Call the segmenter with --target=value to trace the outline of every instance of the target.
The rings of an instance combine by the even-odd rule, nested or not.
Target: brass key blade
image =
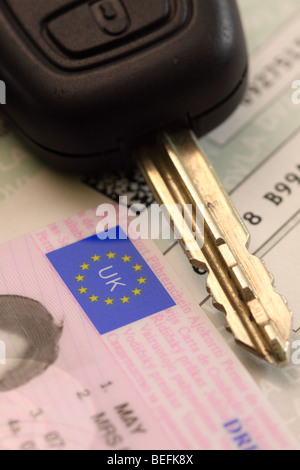
[[[212,295],[215,307],[226,314],[228,328],[241,346],[270,363],[276,365],[284,365],[289,359],[289,339],[291,327],[291,314],[284,299],[274,290],[272,278],[262,260],[248,253],[249,234],[199,145],[192,131],[184,130],[171,134],[165,134],[158,136],[156,141],[152,141],[136,150],[135,157],[158,203],[164,205],[170,213],[170,219],[174,232],[181,235],[181,243],[192,265],[208,271],[207,291]],[[173,208],[177,206],[192,205],[194,211],[189,213],[188,224],[184,223],[181,211]],[[196,217],[197,211],[201,213],[204,221],[202,232]]]

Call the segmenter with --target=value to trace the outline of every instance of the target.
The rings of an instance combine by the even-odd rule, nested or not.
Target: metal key
[[[248,65],[246,46],[236,0],[159,0],[143,2],[139,0],[26,0],[6,0],[0,3],[0,43],[7,45],[0,50],[0,78],[7,86],[7,101],[2,108],[7,118],[30,146],[50,164],[65,170],[77,170],[84,174],[127,164],[131,150],[140,141],[164,129],[192,127],[199,138],[216,127],[237,107],[245,91]],[[201,211],[204,221],[204,245],[186,229],[182,242],[193,266],[209,270],[208,290],[213,296],[215,305],[226,313],[228,326],[239,343],[273,364],[285,364],[288,356],[288,339],[291,323],[291,316],[282,298],[273,291],[271,279],[262,262],[247,253],[248,234],[191,133],[184,130],[172,135],[160,135],[157,142],[140,147],[135,152],[136,158],[159,202],[163,202],[171,210],[173,203],[188,204]],[[174,229],[178,230],[183,223],[179,212],[174,211],[171,218]],[[191,232],[201,233],[191,214]]]
[[[227,327],[239,345],[271,364],[280,366],[287,363],[289,355],[289,338],[291,326],[291,314],[284,299],[274,290],[272,278],[261,259],[248,254],[249,234],[203,152],[200,148],[196,137],[191,130],[183,130],[169,134],[162,134],[156,139],[138,148],[136,152],[136,159],[158,203],[169,209],[171,223],[176,233],[182,234],[181,243],[192,265],[196,268],[208,271],[207,290],[212,296],[214,306],[226,314]],[[184,205],[189,204],[201,211],[204,222],[203,244],[196,235],[197,231],[196,210],[193,211],[193,222],[190,226],[191,233],[182,229],[182,214],[173,210],[174,204]]]

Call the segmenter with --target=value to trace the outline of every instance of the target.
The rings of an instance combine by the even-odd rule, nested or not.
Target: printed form
[[[229,192],[251,235],[250,251],[265,259],[268,268],[274,277],[277,291],[285,297],[293,314],[292,346],[300,348],[295,341],[300,340],[300,294],[299,290],[300,274],[300,168],[299,160],[300,132],[300,104],[293,103],[293,83],[300,78],[300,4],[299,0],[283,2],[275,1],[255,1],[239,0],[251,53],[249,86],[244,102],[229,120],[201,142],[210,157],[219,176]],[[233,349],[253,376],[264,393],[300,441],[300,403],[299,398],[300,380],[299,355],[292,349],[293,364],[282,370],[277,370],[247,358],[236,345],[232,344]],[[224,316],[215,312],[205,290],[205,279],[202,283],[203,289],[199,288],[199,275],[190,272],[187,266],[184,277],[191,291],[228,342],[233,343],[231,336],[224,332]],[[184,256],[178,246],[171,246],[167,251],[166,256],[175,268],[180,262],[184,267]]]
[[[138,177],[134,181],[106,179],[105,192],[101,181],[85,181],[60,174],[46,167],[28,151],[3,122],[0,131],[0,209],[1,213],[0,254],[0,308],[26,312],[36,309],[47,331],[52,331],[45,353],[45,373],[29,365],[23,375],[9,373],[0,377],[0,447],[4,449],[67,448],[141,449],[146,448],[191,449],[278,448],[300,448],[300,311],[300,245],[300,157],[300,105],[293,102],[293,82],[300,79],[300,0],[239,0],[251,55],[249,88],[243,103],[230,119],[201,142],[251,234],[251,251],[264,259],[275,280],[276,289],[286,298],[293,313],[292,360],[288,367],[278,370],[248,355],[238,348],[225,330],[225,317],[213,308],[205,288],[205,274],[195,274],[177,243],[163,241],[140,244],[118,248],[107,247],[102,253],[85,251],[72,272],[72,286],[61,260],[60,251],[79,243],[88,250],[87,240],[94,235],[95,210],[86,210],[111,200],[113,194],[149,197],[144,184]],[[126,310],[132,299],[138,302],[152,276],[162,287],[162,304],[134,322],[107,326],[95,320],[92,308],[99,301],[108,309],[118,301]],[[85,297],[94,284],[85,282],[88,268],[104,258],[112,261],[101,270],[104,282],[118,252],[126,268],[137,257],[131,268],[137,275],[130,290],[117,297],[108,293],[102,298],[96,291]],[[125,283],[120,280],[114,283],[116,293]],[[139,267],[149,270],[145,276]],[[20,354],[25,346],[20,343]],[[180,281],[174,272],[180,272]]]

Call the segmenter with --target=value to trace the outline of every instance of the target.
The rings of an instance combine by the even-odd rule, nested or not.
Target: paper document
[[[255,1],[239,0],[251,50],[249,90],[244,102],[229,120],[201,141],[211,159],[218,174],[231,196],[251,235],[250,250],[265,259],[268,268],[274,277],[276,289],[286,298],[293,315],[293,330],[291,338],[292,351],[291,364],[280,371],[247,357],[234,343],[230,335],[224,331],[224,315],[217,313],[212,307],[205,288],[205,277],[192,273],[184,261],[184,255],[176,244],[166,248],[166,256],[174,268],[181,266],[182,279],[227,341],[252,375],[271,403],[300,442],[300,355],[299,351],[300,329],[300,292],[298,287],[300,282],[300,168],[299,158],[300,138],[300,105],[293,102],[294,89],[291,84],[300,79],[300,4],[298,0],[285,2],[275,1]]]
[[[132,243],[129,239],[119,239],[122,228],[118,227],[118,239],[101,240],[94,234],[97,223],[96,210],[91,210],[0,246],[1,279],[0,283],[1,327],[7,346],[7,362],[0,369],[0,448],[36,450],[45,449],[133,449],[231,449],[236,450],[295,449],[297,445],[263,395],[170,267],[152,241]]]
[[[205,286],[206,274],[195,274],[178,244],[169,240],[142,243],[123,252],[109,248],[101,254],[95,250],[80,259],[59,255],[58,251],[95,235],[95,210],[87,210],[104,202],[118,201],[119,196],[127,195],[129,204],[137,201],[150,206],[153,197],[138,172],[76,177],[65,175],[48,168],[28,150],[2,121],[0,128],[0,211],[1,215],[0,248],[0,307],[12,313],[21,312],[29,320],[33,310],[41,320],[39,328],[32,324],[31,333],[35,341],[49,338],[44,349],[44,368],[34,367],[34,355],[20,364],[10,363],[11,371],[20,371],[16,376],[5,369],[0,380],[0,408],[1,412],[0,447],[4,449],[85,448],[125,449],[270,448],[282,449],[300,447],[300,285],[300,106],[297,102],[293,84],[300,80],[300,0],[239,0],[250,52],[250,74],[248,91],[239,109],[223,124],[200,142],[237,207],[251,235],[250,250],[263,258],[274,277],[276,288],[287,300],[293,313],[292,354],[290,366],[278,370],[250,356],[235,345],[230,334],[226,332],[224,315],[213,308]],[[101,301],[101,312],[114,307],[116,300],[126,311],[133,300],[141,301],[148,278],[157,283],[161,297],[143,317],[137,303],[123,323],[95,318],[94,305]],[[95,286],[81,266],[95,267],[99,260],[117,252],[124,265],[111,263],[98,268],[98,280],[113,292],[89,292]],[[4,323],[0,329],[8,348],[26,356],[29,344]],[[128,289],[118,269],[128,268],[135,255],[135,267],[146,267],[147,276],[138,270]]]

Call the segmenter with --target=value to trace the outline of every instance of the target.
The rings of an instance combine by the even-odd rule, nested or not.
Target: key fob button
[[[115,19],[117,16],[118,15],[113,2],[111,1],[102,1],[104,0],[100,1],[99,7],[102,12],[105,19],[110,20]]]
[[[94,17],[99,24],[103,31],[109,34],[114,35],[119,35],[124,33],[128,28],[130,24],[129,19],[127,13],[119,0],[101,0],[96,2],[90,6],[91,11]]]
[[[98,0],[91,3],[87,2],[78,6],[73,7],[66,12],[60,13],[50,20],[47,25],[48,37],[67,55],[73,58],[82,58],[100,53],[108,49],[112,50],[130,42],[133,35],[137,38],[142,37],[156,30],[158,31],[170,19],[170,0],[157,0],[146,5],[141,2],[137,2],[134,0]]]

